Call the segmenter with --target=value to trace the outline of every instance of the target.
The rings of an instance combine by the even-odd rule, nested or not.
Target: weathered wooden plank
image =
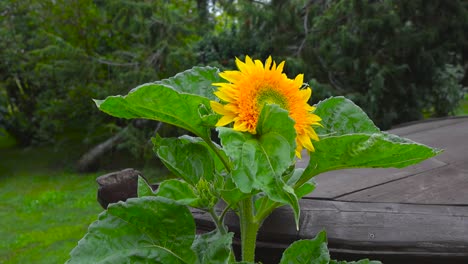
[[[410,128],[415,130],[416,132],[404,135],[406,137],[417,142],[438,148],[445,149],[445,151],[436,157],[439,160],[448,164],[456,165],[463,169],[468,170],[468,158],[467,151],[468,147],[467,143],[468,133],[468,118],[454,118],[456,119],[441,120],[427,123],[434,126],[426,129],[425,123],[410,126]],[[403,131],[397,130],[391,130],[390,132],[398,134]],[[418,126],[424,126],[421,128]]]
[[[419,263],[430,263],[430,259],[435,259],[442,263],[467,263],[468,257],[468,206],[417,205],[386,203],[362,203],[307,199],[302,199],[301,204],[301,212],[300,231],[296,230],[292,211],[287,207],[278,208],[265,222],[258,237],[259,243],[259,252],[263,252],[268,260],[280,257],[282,250],[295,240],[312,238],[322,229],[327,231],[332,257],[339,258],[354,259],[368,256],[387,261],[386,263],[399,263],[403,260],[409,260]],[[213,227],[209,218],[206,214],[195,213],[198,229],[209,230]],[[225,220],[230,229],[235,232],[239,231],[236,217],[232,215]]]
[[[304,219],[301,225],[300,237],[307,237],[324,228],[328,231],[331,242],[335,239],[363,245],[371,245],[374,250],[374,243],[387,247],[398,247],[403,244],[405,245],[414,244],[412,248],[424,251],[429,249],[433,252],[451,252],[460,253],[459,249],[467,249],[464,253],[468,256],[468,206],[461,206],[400,204],[390,203],[363,203],[317,200],[308,199],[301,201],[301,211],[304,215]],[[276,212],[282,214],[291,210],[285,207]],[[450,247],[443,246],[450,245]]]
[[[350,193],[380,185],[403,178],[432,170],[446,165],[446,164],[434,158],[403,169],[351,169],[328,172],[315,177],[317,184],[317,189],[307,197],[332,199]]]
[[[388,132],[402,136],[406,137],[409,135],[430,130],[436,129],[444,127],[449,127],[455,124],[468,121],[468,117],[444,117],[446,118],[430,119],[421,121],[417,121],[403,124],[399,126],[388,131]]]
[[[330,247],[338,252],[359,256],[364,256],[370,252],[379,259],[389,260],[394,259],[419,260],[423,263],[427,263],[429,258],[445,256],[445,260],[439,263],[453,263],[457,260],[461,263],[468,263],[468,240],[468,206],[448,206],[418,205],[383,203],[363,203],[327,201],[317,201],[311,200],[302,204],[302,212],[305,218],[301,225],[300,238],[308,238],[322,229],[327,230],[329,238]]]
[[[379,202],[411,203],[418,204],[451,204],[468,205],[468,191],[468,171],[459,168],[454,166],[446,166],[403,179],[342,196],[336,199],[342,201],[356,201]]]

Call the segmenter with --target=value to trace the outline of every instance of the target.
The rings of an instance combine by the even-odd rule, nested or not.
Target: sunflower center
[[[258,94],[256,99],[257,103],[257,106],[260,112],[265,104],[276,104],[280,106],[282,108],[287,110],[288,109],[288,105],[287,100],[282,94],[268,87],[266,89],[262,89],[259,94]]]

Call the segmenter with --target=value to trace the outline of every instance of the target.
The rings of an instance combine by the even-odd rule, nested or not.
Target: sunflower
[[[314,114],[315,107],[309,106],[308,101],[312,93],[310,88],[302,89],[303,81],[303,74],[297,75],[295,79],[290,79],[283,73],[284,61],[277,65],[272,60],[271,56],[266,60],[264,65],[259,59],[254,61],[247,55],[245,62],[236,58],[236,64],[239,70],[237,71],[225,71],[219,74],[224,79],[228,81],[227,83],[214,83],[214,85],[219,87],[215,94],[224,104],[213,101],[210,102],[213,110],[222,116],[215,126],[224,126],[230,123],[234,122],[233,127],[234,130],[255,134],[258,118],[262,109],[265,104],[277,104],[281,107],[289,112],[289,116],[295,121],[296,139],[296,155],[300,158],[302,149],[305,148],[310,151],[315,151],[311,140],[319,141],[319,138],[313,128],[314,125],[320,125],[320,117]]]

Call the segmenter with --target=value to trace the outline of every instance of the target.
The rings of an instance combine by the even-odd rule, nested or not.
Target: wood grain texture
[[[344,201],[386,202],[397,203],[432,204],[461,205],[468,205],[468,175],[468,171],[452,166],[445,166],[439,168],[408,177],[407,178],[366,189],[337,198],[337,200]]]
[[[468,206],[429,205],[382,203],[364,203],[303,199],[301,203],[301,212],[300,229],[296,230],[292,211],[287,207],[278,208],[264,223],[258,236],[259,244],[259,258],[266,263],[275,263],[266,261],[261,257],[265,255],[267,259],[273,261],[275,253],[279,258],[283,250],[291,243],[296,240],[313,238],[319,231],[325,229],[327,233],[332,256],[336,258],[356,259],[368,256],[373,256],[377,259],[385,260],[389,263],[405,263],[401,260],[410,260],[416,263],[437,263],[430,260],[449,261],[444,263],[467,263],[468,257]],[[194,213],[198,228],[207,231],[214,227],[211,222],[208,215],[200,211]],[[238,234],[239,230],[236,216],[232,214],[225,220],[230,230]]]

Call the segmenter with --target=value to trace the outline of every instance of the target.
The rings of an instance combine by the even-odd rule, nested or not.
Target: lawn
[[[461,100],[460,104],[456,111],[455,110],[455,114],[460,116],[463,115],[468,115],[468,93],[466,93],[463,100]]]
[[[0,130],[0,259],[0,263],[63,263],[69,258],[69,253],[86,232],[89,225],[97,219],[99,213],[103,211],[96,199],[98,185],[95,180],[100,175],[126,167],[139,167],[129,159],[118,155],[110,156],[109,160],[113,160],[116,166],[109,166],[108,162],[104,163],[108,170],[90,174],[77,174],[73,168],[75,162],[83,151],[83,146],[74,147],[67,145],[68,149],[60,151],[51,147],[20,148],[15,146],[14,139],[5,132]],[[152,182],[161,180],[168,176],[167,170],[161,168],[159,163],[145,162],[142,171],[146,178]]]
[[[0,238],[0,263],[63,263],[67,260],[70,250],[75,247],[79,239],[86,233],[88,225],[94,221],[102,210],[96,200],[97,185],[94,180],[100,173],[81,175],[71,172],[72,170],[64,168],[62,162],[56,162],[64,155],[48,148],[24,149],[12,148],[10,143],[4,142],[6,138],[0,136],[0,146],[4,146],[0,151]]]

